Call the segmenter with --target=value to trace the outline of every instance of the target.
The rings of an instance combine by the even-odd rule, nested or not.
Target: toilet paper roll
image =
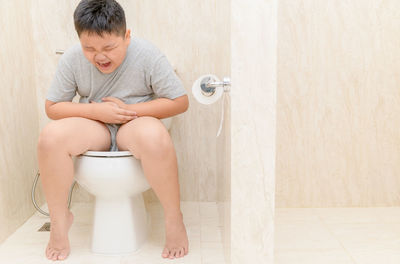
[[[198,102],[202,104],[210,104],[214,103],[222,96],[223,96],[222,103],[221,116],[219,128],[216,137],[218,137],[219,136],[221,132],[224,119],[224,102],[225,96],[223,87],[217,87],[213,95],[209,96],[204,95],[201,90],[201,82],[204,78],[209,77],[215,81],[213,82],[220,82],[220,81],[217,76],[211,74],[207,74],[202,76],[194,82],[193,86],[192,87],[192,91],[193,95]]]
[[[220,81],[217,76],[211,74],[207,74],[202,76],[195,81],[192,87],[192,93],[195,98],[199,103],[204,104],[210,104],[214,103],[222,96],[224,92],[223,87],[217,87],[213,95],[209,96],[204,95],[201,90],[201,86],[200,85],[203,78],[208,77],[212,78],[216,81],[214,82],[218,82]]]

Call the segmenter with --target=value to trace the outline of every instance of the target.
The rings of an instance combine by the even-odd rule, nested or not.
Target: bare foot
[[[180,215],[172,217],[166,217],[165,223],[166,231],[166,243],[162,255],[163,258],[168,258],[173,259],[182,257],[188,254],[188,239],[183,219],[181,212]]]
[[[64,219],[60,219],[58,222],[54,221],[51,223],[50,232],[50,239],[46,249],[46,257],[51,260],[63,260],[67,258],[70,252],[70,247],[69,243],[68,234],[70,228],[73,222],[73,215],[68,209],[68,215]]]

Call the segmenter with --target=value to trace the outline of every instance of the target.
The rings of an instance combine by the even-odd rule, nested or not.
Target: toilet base
[[[94,215],[92,235],[92,252],[97,254],[108,255],[123,255],[132,253],[138,250],[146,242],[148,230],[148,218],[142,194],[140,194],[133,197],[96,197]]]

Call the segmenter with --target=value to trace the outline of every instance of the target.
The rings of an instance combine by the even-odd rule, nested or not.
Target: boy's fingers
[[[121,114],[131,116],[136,116],[137,114],[138,113],[128,110],[121,109],[120,115]]]
[[[120,121],[121,121],[125,123],[134,119],[134,117],[124,116],[126,115],[122,115],[119,117]]]

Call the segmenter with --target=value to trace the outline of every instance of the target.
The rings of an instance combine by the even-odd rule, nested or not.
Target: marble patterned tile
[[[379,209],[375,208],[347,207],[349,208],[313,208],[314,212],[326,223],[330,224],[339,223],[378,223],[382,221],[381,213],[383,212],[384,208]]]
[[[39,130],[38,113],[36,101],[35,73],[34,68],[35,61],[33,48],[32,23],[30,18],[32,7],[32,1],[22,0],[18,1],[3,2],[0,11],[0,23],[2,30],[0,44],[0,58],[1,68],[0,81],[3,87],[0,102],[0,219],[0,242],[2,242],[29,218],[34,210],[29,206],[30,190],[38,168],[36,153],[36,144]],[[44,200],[40,192],[37,196],[38,201]],[[19,35],[15,32],[24,32]]]
[[[221,242],[222,240],[222,235],[221,237],[222,232],[221,227],[210,225],[201,225],[201,242]]]
[[[391,264],[396,264],[400,263],[400,251],[397,249],[382,249],[380,250],[370,250],[362,252],[357,252],[351,251],[350,253],[355,260],[357,264],[374,264],[378,263]]]
[[[203,242],[202,240],[201,245],[202,264],[219,264],[226,263],[223,250],[223,245],[219,242]]]
[[[259,0],[253,1],[231,0],[231,79],[232,85],[230,93],[231,106],[231,257],[232,264],[251,263],[264,263],[273,264],[273,227],[275,187],[275,152],[276,110],[277,70],[277,22],[278,0]]]
[[[275,210],[275,214],[274,219],[276,223],[297,222],[306,222],[315,221],[319,222],[320,218],[317,212],[314,208],[276,208]]]
[[[276,170],[276,206],[281,207],[336,207],[359,206],[398,206],[400,202],[399,189],[400,154],[398,133],[400,126],[399,104],[400,100],[398,72],[400,65],[400,20],[398,16],[400,1],[396,0],[379,1],[375,0],[331,1],[307,0],[280,0],[278,15],[277,105]]]
[[[216,202],[203,202],[199,204],[199,211],[201,219],[211,218],[218,217],[218,210]]]
[[[277,209],[277,217],[275,223],[276,228],[275,233],[275,249],[274,251],[276,264],[303,263],[348,263],[355,264],[390,263],[388,264],[400,263],[400,228],[398,218],[399,207],[374,207],[372,208],[293,208]],[[331,238],[334,238],[341,246],[332,248]],[[311,241],[319,241],[315,238],[319,238],[320,246],[315,246]],[[326,234],[330,234],[330,239],[322,239],[322,233],[328,238]],[[319,218],[321,223],[315,218],[316,214]],[[291,211],[293,217],[291,222]]]
[[[336,224],[328,224],[327,227],[332,233],[343,245],[346,248],[351,252],[367,252],[373,250],[396,250],[400,251],[400,224],[376,223],[338,223]]]
[[[372,214],[378,215],[381,222],[386,223],[400,223],[400,207],[375,207],[370,209]]]
[[[350,255],[343,249],[320,249],[318,250],[276,250],[274,253],[274,263],[277,264],[340,264],[356,264]]]
[[[308,222],[297,222],[275,223],[275,249],[283,250],[284,249],[299,250],[303,249],[306,250],[315,249],[313,250],[328,249],[341,249],[342,247],[340,243],[329,231],[324,225],[321,221],[312,221]]]

